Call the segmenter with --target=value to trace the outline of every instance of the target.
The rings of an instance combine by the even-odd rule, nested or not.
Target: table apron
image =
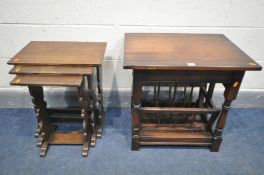
[[[134,70],[133,73],[133,81],[136,82],[148,83],[153,82],[182,82],[186,83],[190,82],[205,83],[230,83],[234,82],[234,80],[237,74],[242,74],[245,72],[241,71],[177,71],[151,70]]]

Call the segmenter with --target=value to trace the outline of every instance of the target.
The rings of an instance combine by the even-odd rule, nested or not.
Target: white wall
[[[264,67],[264,0],[186,0],[109,0],[107,1],[99,0],[8,0],[0,0],[0,88],[4,88],[9,87],[9,83],[12,78],[8,73],[10,66],[6,65],[7,60],[16,53],[31,40],[90,41],[105,41],[108,43],[104,65],[103,88],[110,89],[128,90],[131,86],[131,71],[122,69],[123,61],[123,45],[124,33],[129,32],[155,32],[208,33],[223,33],[260,64]],[[264,71],[260,72],[253,72],[247,73],[241,88],[250,90],[257,89],[264,89]]]

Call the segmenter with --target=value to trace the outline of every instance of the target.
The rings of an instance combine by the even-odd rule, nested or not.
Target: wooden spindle
[[[156,98],[157,96],[157,98],[155,102],[157,107],[159,106],[160,92],[160,83],[158,83],[157,92]],[[156,114],[157,120],[157,127],[159,127],[160,123],[160,114]]]
[[[189,105],[188,105],[190,108],[192,101],[193,90],[194,86],[191,86],[191,89],[189,97]]]
[[[174,88],[173,101],[172,106],[176,105],[175,104],[176,99],[177,95],[176,97],[177,93],[177,83],[175,81]]]
[[[184,92],[183,103],[183,107],[185,107],[185,103],[186,93],[186,86],[184,86]]]
[[[171,93],[172,85],[170,83],[169,88],[169,93],[168,102],[169,102],[168,106],[172,105],[171,104]]]
[[[155,102],[157,97],[156,96],[156,85],[154,85],[154,100]]]
[[[160,83],[158,83],[157,94],[156,106],[159,106],[160,94]]]

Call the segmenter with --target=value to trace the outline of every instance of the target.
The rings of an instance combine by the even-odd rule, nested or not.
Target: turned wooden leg
[[[48,139],[49,135],[52,130],[52,128],[50,122],[48,118],[48,115],[46,107],[46,102],[44,101],[43,88],[40,86],[28,86],[29,92],[32,97],[32,101],[35,109],[37,121],[37,132],[39,133],[38,138],[37,145],[40,146],[42,145],[44,141]],[[37,134],[36,132],[35,134]]]
[[[81,108],[81,116],[83,120],[83,144],[82,155],[83,157],[87,157],[88,155],[90,140],[89,141],[90,131],[89,122],[87,110],[88,110],[87,99],[85,98],[84,87],[84,83],[82,83],[81,87],[78,88],[79,100]]]
[[[140,139],[140,117],[138,112],[134,111],[132,113],[132,150],[136,151],[139,150],[140,146],[140,141],[139,143]]]
[[[97,137],[101,138],[100,137],[102,136],[104,123],[104,115],[103,98],[102,81],[102,66],[98,66],[96,67],[97,73],[97,82],[98,96],[97,101],[98,99],[99,113],[98,118],[99,124],[97,133]]]
[[[224,96],[225,100],[222,106],[222,110],[218,119],[216,125],[214,132],[213,139],[213,143],[210,149],[213,152],[218,152],[222,141],[222,135],[228,113],[228,112],[230,109],[230,108],[232,101],[236,99],[239,89],[241,83],[243,78],[244,72],[240,73],[238,73],[234,75],[234,79],[233,83],[229,84],[225,84],[225,89]]]
[[[38,138],[40,134],[40,126],[41,124],[40,119],[40,115],[44,113],[42,112],[44,111],[40,111],[40,109],[42,106],[46,108],[46,102],[42,99],[44,99],[43,92],[43,88],[40,86],[28,86],[29,92],[32,97],[33,109],[34,107],[37,122],[37,126],[35,132],[35,137]],[[39,113],[41,112],[41,114]]]
[[[99,123],[98,119],[99,113],[96,113],[96,96],[94,92],[92,91],[91,90],[92,97],[91,114],[90,119],[91,117],[91,126],[92,130],[91,141],[91,146],[93,146],[93,148],[96,144],[96,140],[98,136],[99,128]],[[95,115],[96,114],[98,115]]]
[[[96,140],[98,132],[98,128],[100,123],[98,116],[99,118],[99,113],[96,113],[96,101],[97,101],[95,92],[93,90],[93,84],[92,77],[89,76],[88,78],[87,76],[88,88],[89,102],[91,111],[91,115],[90,115],[92,131],[91,142],[91,146],[93,146],[93,148],[96,144]]]
[[[139,108],[141,107],[142,91],[142,84],[139,82],[135,82],[135,79],[134,79],[132,92],[132,96],[133,100],[131,108],[132,108],[132,150],[139,150],[140,146],[140,115]]]
[[[222,107],[222,111],[217,122],[216,128],[215,129],[213,139],[213,144],[211,148],[211,151],[214,152],[218,152],[219,150],[220,145],[222,141],[222,135],[223,129],[225,125],[226,120],[228,112],[230,108],[231,102],[233,101],[229,100],[225,100],[225,102],[224,102]]]

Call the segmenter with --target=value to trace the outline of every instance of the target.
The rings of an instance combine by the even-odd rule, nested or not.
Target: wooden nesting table
[[[133,82],[131,104],[132,112],[132,150],[139,150],[140,146],[147,145],[164,145],[187,146],[202,146],[209,147],[211,151],[218,152],[222,139],[222,135],[229,109],[232,101],[236,99],[245,71],[251,71],[260,70],[263,68],[254,61],[227,38],[223,35],[219,34],[157,34],[129,33],[125,35],[124,69],[133,69]],[[223,84],[224,88],[224,101],[222,107],[216,107],[212,99],[214,88],[217,83]]]
[[[102,81],[102,66],[106,43],[86,42],[60,42],[32,41],[13,57],[7,63],[15,66],[8,72],[17,76],[11,81],[10,85],[27,86],[29,90],[33,102],[37,119],[37,127],[35,135],[38,139],[37,145],[41,147],[40,156],[45,156],[48,148],[48,144],[79,144],[83,145],[82,156],[88,156],[88,151],[90,146],[95,146],[96,138],[101,137],[102,135],[104,119]],[[43,90],[43,86],[52,86],[73,87],[77,89],[80,106],[76,107],[54,108],[47,108],[47,104],[44,100]],[[82,123],[81,131],[56,131],[56,126],[61,123]],[[94,77],[96,77],[96,86],[93,85],[94,81]]]

